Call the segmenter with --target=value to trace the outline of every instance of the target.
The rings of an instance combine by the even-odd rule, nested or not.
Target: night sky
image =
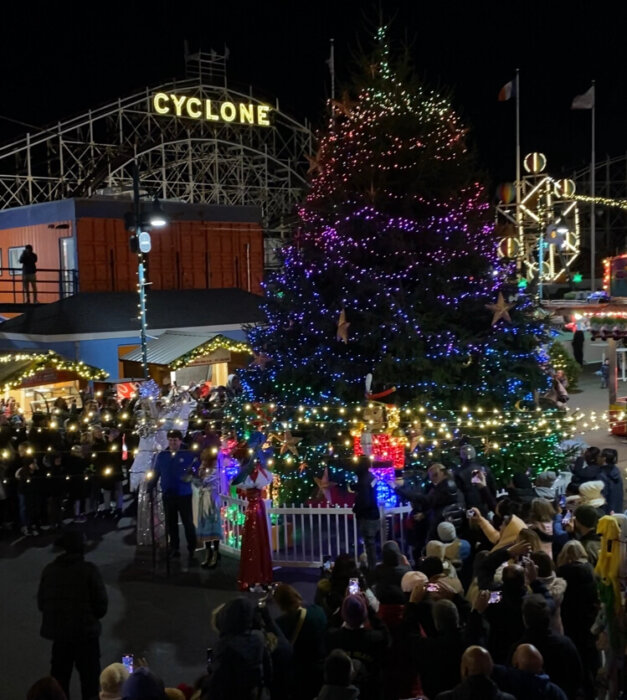
[[[590,112],[569,110],[573,96],[587,91],[593,77],[597,82],[597,159],[627,153],[627,9],[613,9],[610,1],[533,1],[528,3],[385,1],[322,0],[315,2],[302,0],[177,2],[158,0],[147,2],[68,3],[12,2],[3,7],[3,35],[0,47],[3,68],[0,140],[4,143],[22,135],[27,129],[4,119],[8,118],[39,126],[62,120],[140,89],[184,75],[183,41],[187,39],[192,50],[229,47],[228,76],[232,87],[253,86],[255,96],[271,100],[278,97],[282,110],[320,126],[324,121],[324,106],[331,87],[328,73],[329,37],[335,37],[337,77],[340,89],[350,77],[359,44],[367,46],[378,21],[379,7],[391,22],[391,37],[396,46],[408,42],[419,75],[431,86],[447,90],[468,125],[482,165],[494,183],[514,177],[514,104],[497,102],[498,90],[521,68],[522,154],[535,149],[546,153],[552,175],[566,175],[590,161]]]

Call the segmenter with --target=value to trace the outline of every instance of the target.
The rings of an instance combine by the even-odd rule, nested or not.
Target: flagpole
[[[519,71],[517,67],[515,81],[515,97],[516,105],[515,110],[516,150],[515,154],[516,160],[516,184],[515,188],[516,202],[516,235],[522,244],[523,238],[521,228],[521,222],[522,218],[521,213],[521,165],[520,142],[520,102]],[[521,266],[521,275],[523,270]]]
[[[591,166],[590,189],[591,202],[590,213],[591,218],[590,225],[590,229],[591,243],[590,247],[591,255],[591,288],[592,292],[596,292],[596,278],[595,274],[596,262],[596,242],[595,219],[595,124],[596,98],[595,82],[593,79],[592,84],[592,91],[593,99],[591,113]]]
[[[330,50],[329,67],[331,78],[331,99],[334,100],[335,98],[335,75],[334,52],[334,38],[330,38]]]

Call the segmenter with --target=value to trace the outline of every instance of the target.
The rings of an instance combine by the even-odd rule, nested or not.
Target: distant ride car
[[[605,303],[610,301],[610,295],[604,290],[600,290],[602,291],[598,291],[590,293],[587,298],[588,302],[595,303]]]

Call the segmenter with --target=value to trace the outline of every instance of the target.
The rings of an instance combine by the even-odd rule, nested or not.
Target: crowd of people
[[[140,397],[119,399],[113,393],[69,402],[62,398],[56,399],[49,414],[35,413],[27,423],[13,401],[6,404],[6,410],[0,410],[0,529],[26,537],[37,536],[44,530],[58,530],[70,520],[81,524],[92,518],[120,519],[124,506],[124,490],[128,489],[130,469],[139,444],[138,425],[141,420]],[[199,387],[193,397],[195,410],[190,419],[188,442],[195,442],[199,465],[201,450],[213,443],[206,435],[222,413],[225,386],[203,393]]]
[[[359,559],[345,553],[323,566],[313,600],[306,602],[298,591],[286,583],[272,584],[261,599],[247,592],[214,609],[211,620],[219,641],[208,654],[207,672],[190,684],[166,689],[157,670],[143,664],[132,672],[118,664],[106,668],[98,680],[96,658],[99,620],[106,612],[106,593],[91,565],[84,561],[78,539],[65,537],[65,552],[43,572],[38,599],[43,616],[42,634],[53,641],[52,677],[60,684],[58,696],[30,693],[30,700],[65,697],[73,662],[81,674],[84,700],[99,692],[102,700],[222,699],[323,700],[426,698],[442,700],[593,700],[615,684],[623,655],[611,656],[606,608],[604,617],[595,567],[611,554],[601,549],[601,536],[610,521],[619,527],[623,516],[623,487],[615,450],[590,447],[573,465],[563,493],[554,472],[542,472],[532,481],[526,474],[514,474],[505,492],[498,492],[490,469],[480,464],[471,445],[462,445],[459,465],[451,470],[435,463],[428,469],[428,485],[397,482],[397,491],[413,505],[406,532],[410,547],[404,552],[396,540],[385,541],[379,549],[367,521],[375,520],[375,482],[364,463],[359,471],[354,510],[366,549]],[[64,608],[53,603],[60,590],[68,588]],[[90,594],[77,592],[77,580]]]

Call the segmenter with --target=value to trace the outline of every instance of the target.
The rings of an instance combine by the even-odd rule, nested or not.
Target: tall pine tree
[[[400,403],[415,401],[445,408],[478,401],[490,406],[511,405],[542,385],[544,378],[537,347],[545,338],[542,322],[534,317],[530,301],[519,296],[510,309],[497,256],[488,203],[466,144],[466,131],[448,100],[425,88],[407,69],[405,64],[392,68],[384,32],[380,29],[376,56],[368,62],[354,98],[347,96],[333,105],[327,132],[320,137],[318,152],[311,158],[312,186],[300,211],[300,224],[292,242],[283,250],[284,270],[270,281],[266,295],[267,324],[254,329],[249,335],[254,348],[272,361],[247,378],[256,398],[289,403],[361,400],[366,377],[372,372],[375,388],[397,388],[388,400]],[[505,293],[502,312],[485,308],[498,303],[500,291]]]
[[[286,432],[274,467],[282,478],[283,500],[305,500],[313,487],[312,475],[329,466],[333,480],[341,481],[339,465],[347,462],[363,435],[386,431],[380,439],[393,450],[404,444],[411,464],[424,466],[435,458],[449,463],[462,435],[470,436],[485,461],[503,477],[515,470],[560,468],[565,459],[555,447],[573,426],[556,412],[539,412],[531,399],[548,386],[547,357],[542,348],[549,336],[532,299],[506,283],[507,272],[499,263],[488,200],[466,140],[466,131],[448,99],[426,88],[401,60],[392,65],[384,29],[378,32],[376,48],[351,92],[332,104],[329,123],[311,160],[311,187],[299,211],[300,221],[292,240],[282,251],[283,269],[267,283],[265,302],[267,322],[250,330],[249,339],[257,355],[256,363],[241,374],[248,398],[248,420],[264,413],[261,404],[271,404],[263,422],[269,435],[292,430],[303,440],[295,447],[290,432]],[[381,429],[377,416],[362,410],[365,394],[385,397],[383,402],[401,407]]]

